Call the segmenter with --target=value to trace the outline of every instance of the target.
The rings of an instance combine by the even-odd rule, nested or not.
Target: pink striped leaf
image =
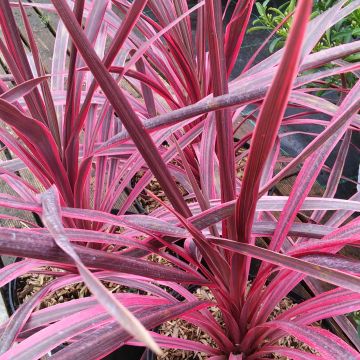
[[[302,273],[333,284],[356,292],[360,292],[360,279],[357,277],[336,269],[341,266],[341,262],[338,266],[335,257],[333,263],[327,261],[329,258],[325,255],[309,255],[304,257],[305,260],[288,256],[252,245],[239,243],[230,240],[226,240],[211,237],[207,239],[219,246],[238,253],[245,254],[287,269]],[[348,268],[348,264],[344,264],[344,267]]]
[[[115,322],[111,322],[90,332],[75,343],[69,345],[55,355],[55,360],[68,359],[77,354],[76,356],[88,359],[97,359],[105,354],[108,354],[120,347],[126,342],[130,340],[130,336]],[[141,320],[144,326],[148,328],[153,328],[168,320],[175,318],[180,314],[185,314],[209,306],[209,302],[202,302],[196,301],[194,302],[186,302],[173,305],[166,305],[160,306],[155,310],[151,312],[151,308],[145,309],[141,309],[137,311],[137,315]],[[62,326],[66,327],[67,331],[73,331],[63,322]],[[39,339],[39,345],[40,345],[43,339]]]
[[[159,353],[161,352],[159,348],[143,326],[123,305],[116,300],[113,296],[90,271],[83,263],[66,236],[61,220],[61,213],[58,196],[54,186],[41,195],[41,201],[43,209],[42,218],[45,225],[48,228],[56,243],[73,261],[77,267],[86,284],[102,306],[108,311],[110,315],[114,317],[124,329],[151,348],[154,352]]]

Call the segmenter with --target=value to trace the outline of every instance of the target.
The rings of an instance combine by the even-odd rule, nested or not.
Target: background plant
[[[258,0],[255,4],[259,16],[253,21],[253,25],[248,31],[250,32],[262,30],[273,30],[280,26],[276,33],[275,38],[270,42],[269,47],[270,52],[283,47],[288,36],[292,21],[291,18],[286,21],[286,17],[294,11],[296,4],[296,0],[287,1],[277,7],[271,5],[269,0],[262,2]],[[360,11],[357,9],[346,17],[330,28],[325,32],[318,44],[314,47],[314,51],[317,51],[342,44],[351,42],[360,36]],[[313,8],[311,17],[314,18],[330,8],[337,3],[337,0],[319,1],[315,0],[313,3]],[[347,60],[358,59],[359,54],[352,54]]]
[[[296,0],[287,1],[277,7],[271,5],[270,0],[267,0],[263,2],[259,1],[255,3],[257,11],[259,16],[252,23],[253,26],[249,28],[248,33],[267,30],[272,32],[275,35],[269,43],[269,49],[270,53],[283,47],[288,36],[292,21],[292,17],[296,4]],[[323,36],[315,46],[313,51],[318,51],[343,44],[352,42],[360,37],[360,10],[356,9],[346,17],[342,19],[324,32]],[[332,76],[323,80],[318,86],[327,88],[341,84],[345,82],[350,86],[354,85],[356,81],[353,74],[347,74],[340,76]],[[330,0],[328,1],[313,1],[312,19],[327,10],[337,3],[337,0]],[[351,62],[359,59],[359,53],[354,53],[341,60]],[[324,94],[320,91],[319,95]]]
[[[3,0],[0,21],[3,37],[0,41],[0,50],[11,72],[15,86],[1,80],[0,115],[4,125],[0,130],[0,139],[16,158],[1,162],[1,179],[9,188],[0,195],[0,206],[21,212],[2,215],[22,227],[2,227],[0,231],[0,253],[25,258],[0,270],[0,285],[31,271],[41,273],[48,265],[63,271],[47,271],[56,278],[23,305],[1,329],[1,359],[37,359],[62,343],[69,344],[55,355],[54,359],[99,359],[125,344],[146,344],[157,352],[159,346],[205,352],[213,359],[254,359],[277,354],[296,359],[357,359],[360,345],[356,329],[344,314],[360,310],[359,262],[341,252],[344,247],[357,248],[359,235],[359,193],[354,193],[350,199],[339,199],[335,196],[348,150],[357,151],[351,142],[351,133],[359,129],[359,82],[350,90],[343,85],[336,88],[343,96],[337,105],[316,95],[315,81],[334,75],[355,72],[360,66],[357,61],[326,68],[329,63],[359,52],[360,41],[311,53],[325,31],[358,8],[360,1],[341,1],[307,24],[312,4],[307,0],[299,2],[287,46],[256,65],[252,58],[239,77],[229,81],[241,49],[254,1],[241,1],[222,9],[220,1],[200,1],[189,9],[186,1],[76,1],[71,9],[65,0],[53,0],[51,5],[37,5],[60,16],[50,74],[45,74],[32,31],[22,5]],[[209,334],[218,348],[188,340],[169,338],[151,330],[175,316],[188,321]],[[296,158],[285,158],[280,154],[281,139],[294,133],[286,128],[290,124],[313,124],[321,129],[320,134],[308,133],[312,140]],[[93,296],[34,311],[44,297],[65,286],[80,281],[87,283]],[[270,320],[269,316],[278,303],[302,280],[309,289],[310,298]],[[325,192],[314,197],[309,195],[326,160],[338,144],[341,148],[329,176]],[[139,196],[152,198],[160,205],[148,215],[129,215],[125,213]],[[11,6],[21,9],[31,49],[32,62],[21,43]],[[278,340],[289,333],[315,349],[319,356],[278,345]],[[200,301],[189,291],[188,284],[208,285],[216,301]],[[288,196],[273,196],[269,190],[293,173],[297,173]],[[104,288],[101,281],[109,281],[140,290],[140,294],[130,293],[112,294]],[[341,330],[338,335],[310,325],[322,319],[332,319]],[[207,308],[215,305],[221,308],[225,329],[217,323]],[[158,181],[164,200],[146,190],[154,177]],[[148,254],[158,254],[174,266],[167,266],[149,261]],[[39,214],[45,227],[41,227],[28,217],[29,213]],[[262,262],[255,274],[249,272],[255,258]],[[224,12],[232,14],[223,32]],[[118,199],[127,187],[129,196],[122,203]],[[32,174],[32,180],[19,176],[26,172]]]

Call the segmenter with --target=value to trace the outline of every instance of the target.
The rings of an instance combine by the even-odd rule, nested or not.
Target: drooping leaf
[[[42,219],[46,227],[48,228],[56,243],[73,261],[77,267],[86,284],[102,306],[115,318],[124,329],[137,339],[143,342],[155,352],[160,353],[161,351],[144,327],[140,323],[124,306],[115,299],[112,295],[91,272],[83,263],[66,236],[61,220],[61,212],[56,192],[54,186],[41,195],[41,199],[43,210]]]

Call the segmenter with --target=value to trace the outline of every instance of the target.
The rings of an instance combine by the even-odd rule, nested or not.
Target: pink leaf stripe
[[[237,205],[238,241],[245,242],[250,242],[249,235],[256,205],[262,170],[266,162],[267,157],[273,147],[283,115],[285,111],[293,82],[297,74],[300,61],[301,51],[301,44],[304,38],[307,24],[310,15],[312,4],[309,0],[299,1],[297,9],[295,13],[294,23],[290,33],[289,38],[286,44],[284,56],[280,64],[270,89],[265,98],[258,120],[257,120],[249,155],[248,164],[246,167],[240,195]]]
[[[318,262],[321,263],[321,257],[319,259],[308,256],[309,261],[305,261],[298,258],[288,256],[252,245],[238,243],[230,240],[220,239],[210,237],[208,240],[222,247],[236,252],[241,254],[245,254],[273,264],[278,265],[284,268],[305,274],[333,284],[360,293],[360,279],[357,277],[324,265],[318,265]],[[324,264],[328,263],[325,258]],[[312,259],[315,263],[311,262]]]
[[[44,81],[45,81],[49,78],[49,74],[41,77],[29,80],[22,83],[9,90],[1,95],[0,94],[0,98],[11,103],[15,101],[24,96],[34,89],[37,85]]]
[[[144,129],[140,120],[132,108],[124,94],[96,54],[68,6],[64,0],[53,0],[54,5],[67,28],[74,42],[82,56],[117,113],[122,115],[122,121],[146,162],[147,162],[155,177],[157,178],[169,199],[179,211],[186,216],[190,215],[189,210],[161,157],[158,151],[148,133]]]
[[[294,22],[292,27],[285,47],[284,54],[260,111],[259,117],[256,122],[255,130],[251,142],[250,151],[242,182],[240,195],[237,201],[236,206],[237,241],[244,243],[252,243],[251,231],[255,213],[262,173],[266,163],[268,156],[272,151],[287,104],[293,82],[297,74],[299,65],[301,58],[302,44],[305,37],[306,29],[312,6],[312,2],[307,0],[303,0],[298,2],[294,17]],[[240,296],[240,303],[243,299],[246,288],[246,282],[250,265],[250,257],[235,256],[232,262],[232,290],[234,298]]]
[[[113,296],[89,270],[83,263],[69,241],[65,234],[63,226],[61,222],[61,211],[60,209],[58,195],[54,187],[52,187],[40,196],[43,208],[42,219],[59,247],[72,258],[85,282],[94,295],[102,306],[118,321],[121,326],[133,336],[148,345],[151,349],[157,353],[161,353],[160,349],[146,330],[142,325],[125,307],[115,300]]]

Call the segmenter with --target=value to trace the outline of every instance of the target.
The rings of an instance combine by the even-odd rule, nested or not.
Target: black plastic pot
[[[155,360],[155,355],[150,351],[149,350],[142,347],[128,346],[123,346],[123,347],[115,351],[111,354],[105,357],[104,360],[119,360],[123,359],[136,360]]]
[[[3,296],[4,301],[7,311],[8,315],[10,316],[16,311],[19,306],[19,303],[16,290],[17,288],[16,280],[13,280],[1,288],[1,292]],[[2,269],[4,265],[2,260],[0,256],[0,266]],[[21,260],[20,258],[16,258],[15,261],[17,261]]]
[[[20,305],[20,302],[17,295],[18,281],[17,279],[10,281],[5,287],[1,288],[1,290],[6,308],[9,316],[13,315],[16,311]],[[61,345],[60,346],[54,349],[52,353],[55,353],[60,350],[65,346]],[[20,261],[22,259],[20,258],[16,258],[14,262]],[[4,265],[2,261],[2,259],[0,264],[2,268]],[[51,356],[51,352],[49,355]]]

